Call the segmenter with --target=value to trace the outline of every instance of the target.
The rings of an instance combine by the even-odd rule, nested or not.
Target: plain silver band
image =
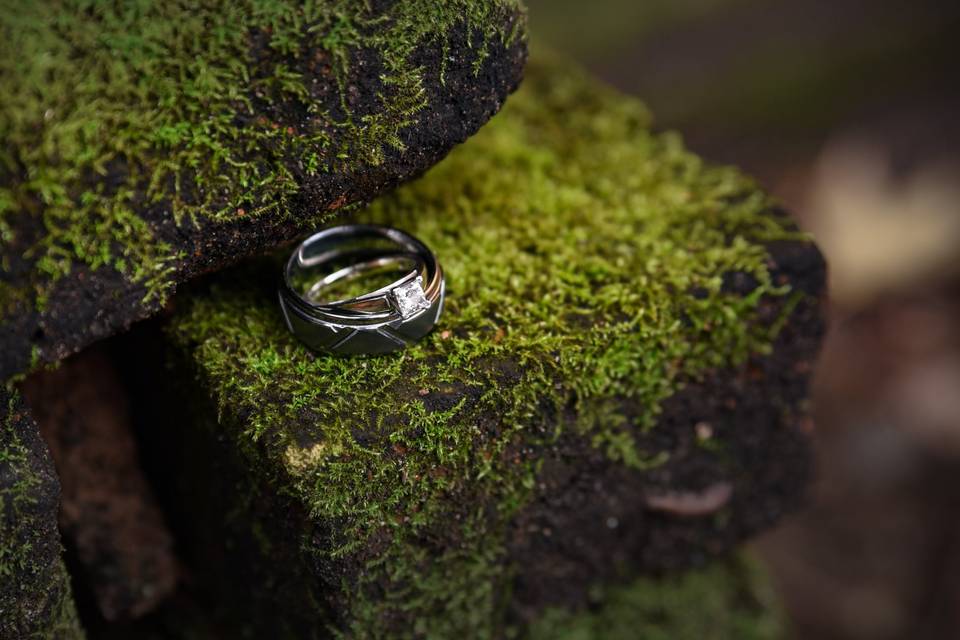
[[[442,270],[435,256],[425,244],[407,233],[388,227],[354,224],[329,228],[312,235],[297,246],[287,262],[279,291],[280,303],[288,329],[311,349],[343,355],[385,353],[401,349],[420,339],[432,329],[442,314],[445,290]],[[410,271],[400,279],[382,288],[352,299],[316,302],[313,298],[325,287],[340,279],[352,277],[380,262],[403,259],[404,255],[413,263]],[[304,295],[292,286],[293,278],[304,269],[317,268],[344,259],[354,262],[346,267],[334,271],[313,284]],[[395,247],[390,250],[345,248],[349,244],[385,240]]]
[[[355,278],[366,272],[405,261],[411,263],[407,274],[402,278],[380,289],[364,295],[362,299],[378,296],[387,292],[399,284],[412,280],[419,274],[425,274],[426,266],[421,257],[415,254],[403,252],[380,255],[339,269],[314,282],[302,296],[310,304],[325,306],[342,306],[361,299],[362,298],[327,301],[318,299],[324,289],[338,282]]]

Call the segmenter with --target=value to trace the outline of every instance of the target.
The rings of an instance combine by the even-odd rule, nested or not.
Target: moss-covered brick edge
[[[70,579],[62,559],[62,551],[57,522],[60,488],[48,451],[26,407],[16,392],[0,387],[0,637],[30,640],[80,640],[85,636],[79,623],[70,585]]]
[[[307,565],[316,566],[327,608],[337,612],[334,632],[365,637],[494,637],[501,632],[513,571],[503,541],[512,521],[537,494],[538,477],[547,452],[564,438],[578,439],[624,470],[639,491],[645,479],[669,484],[674,459],[694,452],[708,472],[689,481],[696,486],[760,461],[729,461],[727,451],[737,432],[704,443],[657,430],[664,402],[690,384],[716,376],[742,380],[748,359],[769,357],[774,342],[802,308],[804,324],[791,329],[790,340],[805,340],[800,355],[809,359],[819,337],[818,296],[823,290],[823,263],[816,249],[751,181],[734,169],[707,165],[684,148],[676,133],[652,134],[647,110],[559,63],[531,64],[524,87],[486,128],[422,179],[379,201],[356,218],[403,227],[435,248],[448,275],[447,314],[431,337],[396,356],[347,360],[311,354],[287,333],[276,307],[273,275],[280,261],[261,263],[218,279],[182,300],[168,333],[215,407],[214,431],[240,459],[240,474],[304,512],[286,524],[301,528]],[[754,385],[772,395],[764,408],[774,419],[749,437],[788,432],[801,414],[805,373],[792,378],[772,372]],[[777,259],[806,261],[800,289],[777,266],[768,247],[781,246]],[[769,462],[795,472],[794,459]],[[803,459],[802,445],[781,452]],[[785,481],[795,495],[804,478]],[[747,532],[771,519],[762,513]],[[723,532],[723,514],[709,525]]]

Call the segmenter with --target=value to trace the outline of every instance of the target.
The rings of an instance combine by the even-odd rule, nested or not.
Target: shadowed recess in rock
[[[173,552],[173,541],[140,466],[124,387],[102,348],[94,346],[62,362],[56,369],[33,374],[23,385],[23,391],[52,454],[63,488],[59,522],[66,544],[76,558],[82,585],[92,591],[100,616],[109,621],[137,618],[151,611],[174,591],[181,571]]]

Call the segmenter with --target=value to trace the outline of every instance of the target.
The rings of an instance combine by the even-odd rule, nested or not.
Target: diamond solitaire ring
[[[287,261],[279,293],[280,304],[289,330],[312,349],[343,355],[385,353],[404,348],[427,334],[434,326],[442,313],[445,289],[442,270],[431,250],[419,240],[401,230],[373,225],[350,224],[325,229],[309,237],[298,246]]]

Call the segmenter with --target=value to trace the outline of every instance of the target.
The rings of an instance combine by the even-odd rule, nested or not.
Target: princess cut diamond
[[[427,309],[431,306],[430,302],[425,296],[423,290],[421,277],[417,277],[414,281],[402,285],[396,288],[392,291],[398,309],[403,319],[410,318],[423,310]]]

